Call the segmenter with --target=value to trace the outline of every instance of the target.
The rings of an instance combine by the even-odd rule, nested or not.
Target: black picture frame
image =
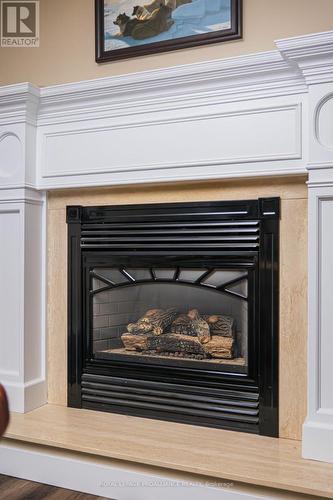
[[[95,0],[95,59],[97,63],[101,63],[141,56],[194,47],[228,41],[242,38],[242,0],[231,0],[231,27],[228,29],[197,35],[173,39],[159,42],[147,43],[143,45],[105,51],[104,20],[104,0]]]

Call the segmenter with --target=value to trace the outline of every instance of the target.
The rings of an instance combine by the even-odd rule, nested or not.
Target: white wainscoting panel
[[[302,103],[299,96],[295,99],[276,99],[238,105],[225,104],[195,108],[178,113],[164,112],[137,116],[112,118],[81,123],[41,126],[38,132],[40,154],[39,158],[40,186],[46,188],[125,183],[220,178],[271,174],[292,173],[305,173],[302,146]]]
[[[318,232],[319,272],[318,281],[320,302],[319,307],[319,329],[318,333],[319,357],[319,379],[318,408],[319,412],[323,415],[327,414],[333,418],[333,395],[332,384],[327,381],[333,381],[333,318],[333,233],[333,192],[331,197],[318,198]]]
[[[308,415],[303,428],[303,457],[325,461],[333,463],[333,395],[332,391],[333,369],[333,337],[332,333],[333,317],[333,224],[333,184],[317,186],[315,181],[312,185],[313,174],[310,178],[309,201],[309,328],[308,351]],[[333,180],[333,170],[330,170],[332,182]]]
[[[36,189],[36,139],[37,111],[39,99],[39,90],[27,83],[23,83],[0,88],[0,284],[0,380],[8,391],[10,409],[14,411],[25,412],[40,406],[46,402],[45,349],[45,271],[46,233],[45,196]]]
[[[0,315],[1,319],[0,338],[0,379],[8,392],[10,408],[14,411],[25,412],[37,407],[46,402],[45,365],[45,347],[43,321],[44,316],[43,311],[44,280],[43,269],[43,214],[44,206],[42,200],[38,200],[39,194],[36,200],[28,199],[12,201],[3,199],[5,192],[0,190],[0,299]],[[17,189],[11,195],[18,196]]]
[[[23,368],[23,356],[22,347],[20,341],[22,325],[21,320],[21,314],[23,311],[23,280],[24,262],[20,250],[23,245],[23,222],[22,207],[18,204],[4,205],[0,205],[0,284],[0,316],[1,320],[0,335],[0,379],[12,383],[19,381]]]

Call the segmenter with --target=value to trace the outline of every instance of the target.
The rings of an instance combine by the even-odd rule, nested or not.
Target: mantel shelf
[[[92,411],[75,409],[48,404],[27,414],[11,414],[11,423],[5,438],[131,462],[206,476],[312,495],[333,498],[333,465],[301,459],[301,442],[292,440],[278,439],[220,430]]]

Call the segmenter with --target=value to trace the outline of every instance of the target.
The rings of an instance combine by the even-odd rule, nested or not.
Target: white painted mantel
[[[127,75],[42,88],[26,83],[0,87],[0,378],[7,388],[12,410],[26,412],[43,404],[47,401],[45,359],[45,247],[47,190],[64,188],[194,180],[308,174],[309,182],[309,393],[308,416],[304,426],[303,456],[333,462],[333,273],[333,31],[276,41],[277,50],[256,54]]]

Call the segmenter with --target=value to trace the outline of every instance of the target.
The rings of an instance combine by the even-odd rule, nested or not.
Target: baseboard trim
[[[170,500],[171,495],[173,500],[203,500],[251,500],[274,499],[290,499],[304,498],[304,495],[248,485],[244,485],[226,480],[208,478],[139,465],[77,453],[6,439],[0,444],[0,474],[38,482],[116,500]]]
[[[9,402],[10,412],[27,413],[46,404],[47,400],[47,385],[45,379],[36,379],[23,384],[3,381],[3,384],[7,392]]]
[[[333,425],[320,422],[306,421],[303,426],[302,451],[302,457],[306,459],[311,459],[319,461],[333,463]]]

